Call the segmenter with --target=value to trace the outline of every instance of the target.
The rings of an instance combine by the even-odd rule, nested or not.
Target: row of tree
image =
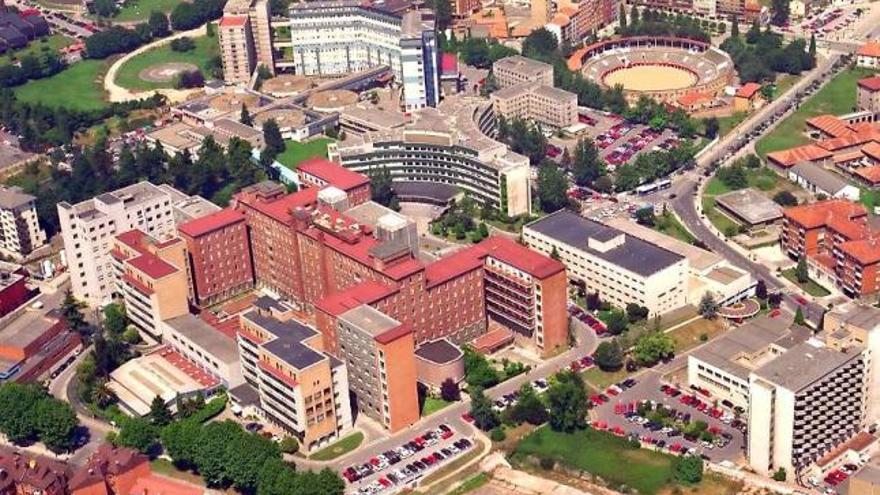
[[[622,165],[616,169],[614,186],[617,191],[626,191],[631,190],[641,185],[667,176],[671,173],[681,168],[688,169],[694,166],[694,158],[696,151],[691,141],[685,140],[677,146],[667,150],[651,151],[637,155],[635,162]]]
[[[646,9],[640,13],[637,6],[633,5],[628,19],[626,15],[624,5],[620,5],[620,34],[624,36],[672,36],[691,39],[703,42],[710,42],[711,36],[704,27],[711,27],[709,23],[690,16],[679,14],[669,14]],[[720,26],[726,26],[722,22]]]
[[[772,32],[769,28],[762,30],[756,22],[751,27],[743,39],[736,30],[719,47],[728,53],[733,60],[741,81],[746,82],[755,82],[774,81],[777,73],[785,73],[796,75],[815,67],[816,61],[816,45],[815,38],[811,37],[809,45],[802,39],[796,39],[784,45],[782,36]]]
[[[58,453],[70,450],[74,445],[76,428],[78,424],[76,416],[69,404],[51,397],[46,390],[35,384],[21,384],[14,382],[8,382],[0,386],[0,431],[12,443],[21,445],[40,440],[52,451]]]
[[[44,45],[37,53],[29,53],[21,57],[17,66],[10,63],[6,64],[0,65],[0,87],[5,88],[17,86],[25,83],[29,80],[34,80],[49,77],[60,72],[65,69],[66,65],[54,51],[50,49],[48,45]]]

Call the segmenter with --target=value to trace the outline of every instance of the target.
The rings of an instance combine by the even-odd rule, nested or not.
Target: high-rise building
[[[268,0],[231,0],[224,6],[224,14],[219,23],[219,36],[225,81],[233,83],[248,83],[259,65],[263,66],[273,74],[275,69],[271,35],[270,8]]]
[[[178,230],[186,246],[186,264],[192,287],[192,299],[195,305],[202,307],[211,306],[235,296],[253,287],[254,283],[248,235],[244,214],[230,207],[208,215],[179,225]]]
[[[573,93],[550,86],[537,83],[522,83],[507,87],[494,92],[490,96],[496,116],[508,119],[525,119],[534,121],[547,127],[559,129],[566,128],[578,123],[577,96]]]
[[[0,186],[0,253],[17,258],[21,258],[28,255],[35,249],[44,245],[47,239],[45,231],[40,228],[35,205],[36,197],[23,193],[19,187],[6,187]]]
[[[253,310],[241,316],[238,337],[242,373],[246,382],[258,392],[261,411],[272,421],[293,434],[307,452],[332,441],[352,426],[352,417],[349,402],[349,385],[345,363],[321,351],[321,333],[290,319],[290,309],[277,302]]]
[[[498,85],[502,89],[522,83],[537,83],[552,87],[554,83],[554,75],[553,66],[545,63],[517,55],[498,59],[493,65],[492,70],[493,74]]]

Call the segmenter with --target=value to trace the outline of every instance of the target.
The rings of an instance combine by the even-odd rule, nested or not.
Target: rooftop
[[[821,115],[807,119],[806,124],[832,137],[841,137],[853,133],[853,131],[848,124],[836,116],[827,114],[825,115]]]
[[[415,352],[416,356],[433,363],[444,364],[460,359],[463,355],[462,351],[448,340],[444,338],[424,343]]]
[[[384,343],[395,339],[409,332],[408,327],[400,322],[370,306],[363,304],[339,315],[339,320],[363,331],[378,341]]]
[[[837,305],[829,311],[829,315],[852,326],[866,330],[871,330],[880,327],[880,309],[874,306],[868,305],[858,301],[850,301],[842,305]]]
[[[349,191],[353,189],[369,183],[370,179],[365,175],[350,170],[337,163],[321,158],[316,157],[305,160],[296,167],[299,173],[311,175],[329,184],[345,191]]]
[[[681,261],[685,257],[644,240],[624,233],[614,228],[586,218],[567,210],[561,210],[524,226],[525,228],[534,231],[619,266],[634,273],[644,276],[649,276]],[[588,246],[588,239],[606,235],[614,233],[624,236],[624,242],[618,246],[603,252]]]
[[[6,209],[10,210],[29,205],[37,199],[34,196],[24,193],[20,187],[10,187],[0,186],[0,209]]]
[[[736,93],[736,97],[745,98],[749,99],[753,97],[760,91],[762,86],[760,84],[753,82],[748,82],[739,88]]]
[[[137,414],[144,415],[149,412],[151,402],[156,396],[160,396],[168,404],[180,395],[190,394],[205,388],[196,377],[191,376],[164,357],[164,353],[174,353],[170,349],[162,348],[157,351],[128,361],[112,372],[109,386],[126,407]]]
[[[782,217],[783,213],[782,207],[770,199],[751,188],[737,190],[722,194],[715,197],[716,204],[719,204],[747,222],[752,225],[771,222]]]
[[[868,41],[860,47],[857,51],[857,55],[862,56],[875,57],[880,57],[880,43],[873,41]]]
[[[548,70],[552,70],[552,66],[548,64],[518,55],[497,60],[493,65],[493,68],[496,72],[499,68],[526,74],[536,76]]]
[[[784,216],[794,221],[798,224],[808,229],[817,228],[827,225],[832,219],[839,218],[847,220],[866,216],[867,212],[862,205],[850,201],[839,199],[832,199],[823,201],[791,207],[784,210]]]
[[[325,355],[316,351],[302,342],[319,334],[316,330],[305,326],[293,320],[281,321],[274,318],[265,316],[256,311],[250,311],[241,317],[275,336],[275,338],[261,345],[264,349],[293,367],[301,370],[327,359]]]
[[[873,92],[880,91],[880,76],[871,76],[873,77],[864,78],[858,81],[858,86],[862,87],[868,90]]]
[[[814,144],[807,144],[805,145],[796,147],[785,150],[768,153],[767,158],[783,168],[787,168],[804,161],[815,161],[831,157],[832,153],[828,150]]]
[[[245,218],[243,213],[230,207],[224,209],[190,221],[177,226],[180,232],[190,237],[195,238],[226,227],[240,222],[244,222]]]
[[[712,252],[684,242],[674,237],[666,235],[627,219],[614,217],[608,220],[607,225],[656,245],[687,258],[691,269],[702,272],[722,262],[724,258]]]
[[[187,314],[174,318],[164,320],[165,325],[169,327],[190,341],[195,343],[216,359],[225,363],[237,363],[239,359],[238,347],[236,342],[197,316],[191,314]]]
[[[41,337],[59,321],[60,316],[57,311],[44,308],[39,310],[28,308],[23,312],[10,320],[0,320],[4,323],[0,327],[0,348],[8,348],[23,349]]]
[[[859,358],[860,353],[844,353],[825,346],[816,340],[811,339],[796,345],[784,353],[755,370],[756,375],[767,381],[795,392],[802,390],[834,370],[842,366],[849,361]]]

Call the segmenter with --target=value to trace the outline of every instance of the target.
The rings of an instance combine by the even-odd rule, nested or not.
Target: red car
[[[466,412],[461,415],[461,416],[463,420],[469,423],[471,423],[475,420],[469,412]]]
[[[808,301],[803,297],[799,295],[798,295],[793,296],[793,297],[797,303],[803,306],[807,305]]]
[[[379,478],[378,482],[384,487],[387,488],[391,486],[392,484],[390,481],[383,477],[384,478]]]
[[[445,440],[446,439],[451,438],[454,434],[451,430],[449,431],[445,431],[441,434],[441,438]]]

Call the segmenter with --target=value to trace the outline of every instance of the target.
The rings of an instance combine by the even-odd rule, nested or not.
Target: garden
[[[140,54],[132,58],[120,67],[115,80],[116,84],[131,90],[148,90],[162,88],[173,88],[183,70],[199,70],[208,77],[216,66],[219,53],[219,45],[216,37],[200,36],[193,38],[182,38]]]
[[[327,158],[327,146],[335,140],[325,137],[320,137],[305,142],[301,142],[290,140],[285,140],[285,149],[276,158],[277,161],[289,169],[295,170],[299,163],[307,159],[316,157],[323,158]]]
[[[71,110],[87,111],[103,109],[107,104],[104,98],[102,82],[106,66],[105,62],[100,60],[83,60],[73,64],[59,73],[46,78],[30,81],[23,85],[14,88],[16,99],[22,102],[34,104],[40,104],[53,108],[62,107]]]

